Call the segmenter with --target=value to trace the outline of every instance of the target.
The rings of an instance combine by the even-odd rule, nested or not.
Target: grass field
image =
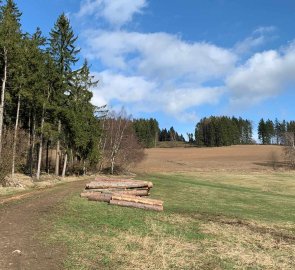
[[[293,172],[279,171],[252,171],[242,172],[222,170],[217,171],[194,171],[190,169],[183,172],[173,172],[170,167],[166,172],[159,173],[151,172],[138,174],[137,178],[153,181],[152,197],[164,200],[164,212],[159,213],[112,206],[103,203],[89,202],[75,194],[61,205],[59,209],[50,219],[54,221],[54,229],[44,236],[49,245],[61,243],[67,246],[68,256],[65,260],[65,269],[253,269],[295,269],[295,180]],[[172,159],[170,154],[167,158]]]

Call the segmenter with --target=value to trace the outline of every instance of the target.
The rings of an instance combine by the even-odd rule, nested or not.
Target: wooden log
[[[116,182],[129,182],[136,181],[140,181],[142,180],[127,179],[123,179],[119,178],[121,179],[117,178],[119,179],[113,178],[95,178],[95,181],[101,181]]]
[[[150,195],[149,190],[150,189],[143,190],[139,190],[136,189],[132,190],[128,190],[120,191],[119,194],[133,195],[138,196],[148,196]]]
[[[104,189],[100,188],[86,189],[84,191],[102,192],[106,192],[108,191],[112,192],[121,191],[129,191],[140,190],[144,191],[149,190],[147,191],[151,190],[147,187],[137,188],[127,189],[129,188],[117,188],[111,187],[113,188],[108,188]]]
[[[143,209],[150,210],[159,211],[163,211],[163,205],[153,205],[140,203],[125,201],[116,200],[112,199],[111,201],[110,199],[110,204],[113,205],[123,206],[127,207],[131,207]]]
[[[123,188],[127,189],[138,188],[143,188],[148,187],[149,184],[146,182],[107,182],[91,182],[87,184],[86,185],[86,189],[100,189],[119,188]]]
[[[163,201],[159,200],[152,199],[139,197],[138,196],[130,195],[120,194],[115,193],[112,197],[112,200],[125,201],[137,203],[141,203],[151,205],[156,205],[161,206],[163,205]]]
[[[120,194],[132,195],[139,196],[149,196],[149,189],[133,189],[129,190],[123,189],[87,189],[83,192],[86,193],[96,193],[113,194],[115,193]]]
[[[95,181],[98,182],[113,182],[128,183],[132,182],[133,183],[138,183],[142,182],[147,183],[148,187],[151,188],[153,187],[153,183],[149,181],[136,180],[130,179],[116,179],[108,178],[110,179],[102,178],[96,178]]]
[[[95,192],[83,192],[79,195],[81,196],[79,197],[86,198],[90,195],[94,193]]]
[[[94,193],[90,194],[87,197],[89,201],[95,201],[110,202],[110,201],[112,198],[112,194],[95,193]]]

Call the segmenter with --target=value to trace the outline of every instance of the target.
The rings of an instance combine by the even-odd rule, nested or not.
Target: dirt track
[[[57,206],[63,201],[65,197],[70,196],[72,193],[81,191],[85,185],[85,181],[79,181],[57,186],[53,188],[32,193],[24,199],[0,205],[0,269],[3,270],[53,270],[62,269],[61,265],[66,255],[65,248],[56,246],[54,249],[45,247],[37,238],[40,233],[51,227],[49,223],[45,228],[40,225],[40,220],[48,214],[56,210]],[[20,254],[15,250],[18,250],[22,253]]]
[[[278,146],[265,146],[259,145],[241,146],[238,146],[211,148],[197,148],[193,147],[183,148],[154,148],[146,150],[146,157],[144,161],[136,166],[135,171],[142,172],[186,172],[209,171],[258,171],[270,169],[271,165],[270,162],[272,153],[276,154],[278,161],[283,162],[282,147]]]

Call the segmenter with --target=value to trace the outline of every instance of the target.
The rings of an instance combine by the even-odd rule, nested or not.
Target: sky
[[[223,115],[241,117],[252,120],[255,128],[261,118],[294,120],[295,108],[295,29],[294,25],[295,15],[295,1],[290,0],[134,0],[19,0],[15,1],[23,14],[22,19],[23,30],[32,33],[38,25],[47,36],[59,15],[63,12],[67,15],[75,32],[79,37],[77,45],[81,48],[81,62],[85,57],[89,61],[93,75],[99,80],[98,86],[93,89],[93,103],[98,106],[106,104],[113,110],[120,110],[123,106],[127,112],[135,118],[157,118],[161,128],[169,128],[173,126],[180,134],[193,133],[196,123],[203,117]]]

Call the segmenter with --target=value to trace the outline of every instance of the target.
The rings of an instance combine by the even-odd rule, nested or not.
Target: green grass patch
[[[153,212],[130,208],[119,207],[97,202],[91,202],[79,197],[77,193],[66,199],[54,215],[54,229],[44,237],[51,243],[63,242],[68,246],[69,254],[65,261],[64,268],[73,270],[78,269],[256,269],[277,269],[284,265],[292,269],[293,255],[295,250],[294,233],[295,213],[295,194],[289,191],[284,193],[282,188],[277,192],[275,186],[285,182],[273,178],[269,179],[272,188],[266,189],[258,185],[228,181],[225,175],[218,177],[203,174],[191,176],[187,175],[158,175],[142,175],[138,178],[154,182],[151,197],[164,200],[164,212]],[[285,177],[286,184],[293,186],[289,178]],[[252,181],[256,177],[260,182],[260,176],[252,176]],[[267,174],[263,181],[267,181]],[[277,243],[279,236],[281,240]]]

